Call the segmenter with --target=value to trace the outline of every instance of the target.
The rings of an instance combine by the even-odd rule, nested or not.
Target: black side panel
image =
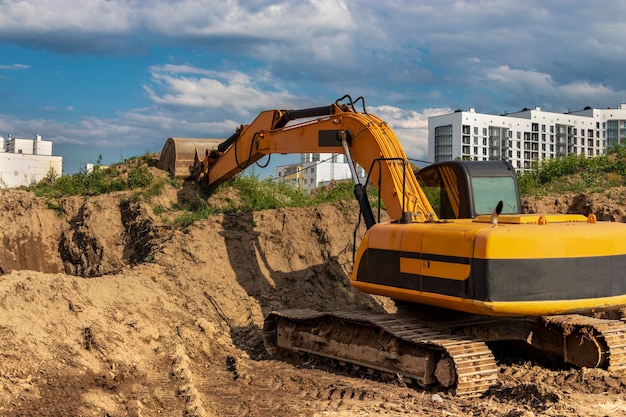
[[[320,130],[318,136],[318,145],[321,147],[333,147],[342,146],[341,140],[338,140],[338,133],[341,130]]]
[[[417,275],[400,273],[400,252],[378,249],[367,249],[359,265],[357,276],[358,281],[394,287],[421,291],[421,276]]]
[[[626,294],[626,255],[616,256],[577,258],[493,260],[474,259],[472,271],[476,299],[486,301],[527,301],[599,298]]]
[[[392,251],[379,249],[367,249],[359,266],[357,277],[358,281],[393,287],[448,295],[458,297],[467,298],[471,292],[471,280],[453,280],[400,272],[400,257],[421,259],[422,255],[426,259],[444,261],[452,263],[459,263],[466,264],[470,261],[466,258],[441,256],[424,254]]]
[[[468,290],[470,279],[462,280],[447,279],[427,276],[422,276],[422,291],[430,293],[439,294],[469,299],[471,296]]]
[[[490,302],[516,302],[568,300],[600,298],[626,294],[626,255],[581,258],[529,259],[506,259],[494,260],[472,259],[470,277],[465,280],[455,280],[404,273],[400,273],[400,256],[422,259],[435,258],[441,261],[465,264],[469,261],[465,258],[445,257],[441,258],[431,254],[403,253],[379,249],[367,249],[358,270],[357,280],[391,287],[414,290]]]

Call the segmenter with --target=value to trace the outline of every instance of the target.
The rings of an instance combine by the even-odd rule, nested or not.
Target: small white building
[[[341,154],[327,153],[308,153],[306,154],[301,154],[301,159],[299,164],[284,165],[276,167],[276,173],[277,177],[291,182],[296,186],[305,192],[309,193],[317,187],[328,184],[331,181],[352,180],[350,169],[347,161],[345,155]],[[357,173],[363,184],[366,177],[365,171],[357,165]]]
[[[29,139],[19,138],[9,135],[6,141],[4,137],[0,136],[0,188],[8,188],[33,185],[41,180],[51,173],[59,177],[62,173],[62,156],[52,156],[52,141],[42,140],[41,135],[36,135],[35,139]]]
[[[622,104],[618,108],[598,109],[587,107],[583,110],[565,113],[547,112],[538,107],[524,109],[518,112],[501,115],[495,115],[479,113],[472,108],[467,111],[459,110],[453,113],[428,118],[429,155],[435,163],[458,158],[477,160],[502,159],[510,162],[519,171],[530,170],[535,162],[571,154],[591,156],[601,155],[611,146],[626,143],[626,105]]]

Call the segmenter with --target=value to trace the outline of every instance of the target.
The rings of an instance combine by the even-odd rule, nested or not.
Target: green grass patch
[[[345,200],[354,200],[354,186],[352,182],[338,182],[331,185],[317,188],[311,193],[306,193],[285,181],[278,181],[272,178],[260,179],[254,175],[240,176],[220,187],[230,187],[236,191],[240,197],[241,203],[232,207],[232,211],[255,211],[285,207],[300,207],[313,206]],[[375,188],[370,187],[367,192],[375,197],[377,193]]]
[[[109,167],[100,166],[100,157],[96,166],[89,170],[84,169],[76,174],[58,177],[51,172],[46,178],[35,185],[27,188],[36,195],[48,199],[58,199],[62,197],[77,196],[94,196],[127,190],[138,190],[137,196],[151,197],[160,194],[166,182],[161,179],[156,180],[148,166],[153,161],[151,153],[140,157],[134,157]]]
[[[172,222],[184,226],[218,213],[241,212],[248,212],[287,207],[303,207],[354,199],[352,182],[338,182],[328,186],[319,188],[310,194],[305,193],[288,182],[271,178],[261,179],[254,173],[250,175],[240,175],[213,190],[198,190],[191,192],[187,199],[173,204],[172,209],[181,212]],[[183,188],[185,184],[182,179],[156,177],[149,168],[153,162],[153,155],[146,153],[146,155],[131,158],[110,167],[103,167],[99,163],[89,171],[85,169],[73,175],[57,177],[52,173],[45,179],[28,189],[46,200],[49,207],[62,215],[62,205],[58,202],[62,197],[81,196],[95,196],[122,191],[132,191],[124,198],[131,202],[150,201],[152,197],[161,195],[164,187],[168,184],[178,190]],[[233,198],[225,197],[220,207],[214,207],[209,204],[211,194],[221,192],[227,195],[232,194]],[[374,187],[369,187],[368,191],[372,205],[376,206],[378,194]],[[164,219],[167,211],[163,206],[156,206],[154,213]]]
[[[588,192],[602,192],[609,188],[626,184],[626,146],[619,145],[608,150],[606,154],[588,158],[583,155],[569,155],[545,161],[535,167],[532,171],[521,174],[519,180],[520,194],[524,196],[531,195],[543,195],[554,193],[573,192],[577,193]]]
[[[205,201],[192,209],[183,209],[183,213],[174,219],[174,223],[183,226],[188,226],[196,221],[205,219],[220,212],[219,210],[208,205]]]
[[[352,182],[338,182],[326,187],[320,187],[310,194],[306,193],[287,182],[271,178],[261,179],[255,175],[241,175],[211,191],[207,195],[199,196],[183,203],[174,204],[174,209],[184,212],[173,221],[177,224],[186,225],[218,213],[248,212],[287,207],[302,207],[313,206],[345,200],[354,200],[353,186]],[[238,197],[234,199],[225,198],[227,203],[226,207],[217,208],[210,205],[205,200],[210,194],[223,192],[228,195],[227,190]],[[371,199],[374,205],[378,196],[375,188],[371,187],[367,191],[373,195]]]

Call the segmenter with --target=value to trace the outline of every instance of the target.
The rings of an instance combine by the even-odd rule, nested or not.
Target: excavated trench
[[[352,370],[326,372],[330,367],[302,356],[296,366],[268,359],[263,349],[261,326],[269,311],[303,307],[320,311],[369,309],[378,312],[393,306],[352,289],[344,273],[351,265],[354,227],[358,208],[354,203],[340,203],[304,209],[285,209],[215,216],[182,229],[171,225],[180,190],[167,188],[150,202],[136,202],[124,195],[66,198],[52,204],[16,189],[0,193],[0,261],[2,292],[0,312],[4,318],[0,340],[0,415],[236,415],[240,416],[277,415],[474,415],[515,416],[532,415],[624,415],[626,376],[597,369],[553,369],[536,366],[518,358],[510,349],[502,353],[498,381],[482,399],[464,400],[439,392],[407,390],[400,380],[382,384],[375,380],[356,378]],[[560,196],[527,202],[528,211],[567,212],[575,205],[605,220],[624,221],[623,205],[596,198]],[[103,275],[105,279],[76,279]],[[155,215],[157,205],[164,214]]]
[[[150,215],[150,204],[133,201],[126,196],[71,197],[62,199],[59,203],[50,203],[26,191],[10,190],[0,200],[3,227],[0,233],[0,274],[15,270],[30,270],[48,273],[62,273],[83,277],[94,277],[116,273],[125,267],[139,264],[153,259],[155,250],[164,244],[167,226],[163,226]],[[528,212],[551,212],[595,214],[600,221],[624,221],[626,213],[621,204],[616,204],[604,195],[580,194],[576,195],[561,195],[556,197],[528,198],[523,201],[523,211]],[[310,232],[317,237],[321,251],[329,244],[323,228],[315,228]]]
[[[11,220],[2,230],[0,253],[0,273],[7,273],[13,270],[30,270],[48,273],[62,273],[83,277],[95,277],[119,272],[122,268],[144,262],[150,258],[158,232],[158,228],[140,203],[108,198],[70,198],[63,200],[57,209],[52,211],[45,201],[38,199],[31,194],[23,192],[14,192],[4,198],[1,209]]]

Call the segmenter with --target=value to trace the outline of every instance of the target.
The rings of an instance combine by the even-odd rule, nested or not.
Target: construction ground
[[[161,195],[135,203],[127,194],[65,198],[57,208],[25,191],[4,191],[0,196],[0,416],[373,416],[626,416],[626,376],[595,369],[574,369],[525,359],[513,350],[495,351],[500,370],[498,381],[481,399],[462,399],[445,392],[406,386],[399,378],[369,378],[326,361],[304,358],[286,361],[267,356],[262,344],[263,317],[272,310],[298,307],[325,310],[365,309],[394,312],[393,301],[360,293],[350,287],[346,273],[351,268],[354,226],[358,217],[356,204],[345,202],[309,208],[289,208],[249,213],[219,214],[186,227],[172,225],[170,207],[195,189],[175,189],[167,185]],[[619,204],[605,195],[583,194],[527,200],[524,204],[527,211],[596,213],[599,220],[624,221],[626,213]],[[212,195],[212,205],[233,196]],[[612,317],[621,318],[624,312],[616,311]]]

